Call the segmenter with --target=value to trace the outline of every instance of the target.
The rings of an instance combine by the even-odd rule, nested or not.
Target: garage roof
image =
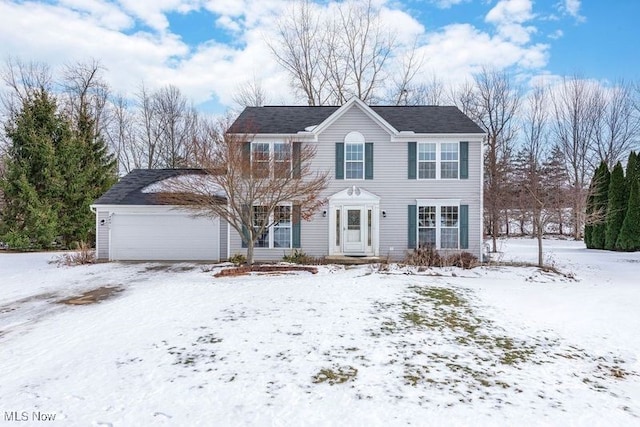
[[[161,193],[147,192],[143,192],[143,189],[150,185],[173,177],[185,175],[206,175],[207,171],[200,169],[134,169],[117,183],[110,188],[107,192],[94,202],[94,205],[162,205],[167,203],[162,200]]]

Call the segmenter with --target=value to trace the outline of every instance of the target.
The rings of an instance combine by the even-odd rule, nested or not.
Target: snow
[[[451,268],[423,270],[399,266],[321,266],[317,275],[304,273],[213,278],[219,267],[193,264],[117,263],[62,268],[48,262],[55,254],[0,254],[0,418],[10,411],[51,413],[65,425],[186,425],[382,425],[640,425],[640,253],[617,253],[587,250],[580,241],[545,240],[547,258],[562,274],[541,271],[532,267],[487,266],[470,270]],[[503,261],[536,261],[535,240],[510,239],[499,242]],[[61,300],[104,286],[119,286],[122,291],[99,303],[79,306],[60,304]],[[334,382],[321,375],[338,374]]]

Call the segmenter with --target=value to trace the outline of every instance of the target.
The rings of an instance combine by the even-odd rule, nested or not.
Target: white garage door
[[[196,260],[200,261],[209,260],[219,260],[220,234],[219,219],[196,218],[184,213],[158,214],[128,214],[116,213],[111,218],[110,258],[114,260]]]

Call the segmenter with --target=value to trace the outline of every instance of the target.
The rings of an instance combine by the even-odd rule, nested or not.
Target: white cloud
[[[486,21],[497,25],[505,23],[523,23],[533,18],[532,8],[532,4],[531,0],[500,0],[488,13],[485,18]]]
[[[572,16],[577,17],[579,16],[579,14],[581,6],[581,0],[565,0],[565,8],[567,12],[568,13]]]
[[[453,6],[461,4],[461,3],[469,1],[470,0],[432,0],[432,4],[433,2],[438,8],[445,9],[451,8]]]
[[[561,39],[559,38],[563,37],[564,33],[560,28],[549,35],[548,37],[554,40]]]
[[[55,5],[38,2],[0,1],[0,58],[10,55],[18,55],[23,59],[49,63],[54,69],[65,63],[98,59],[107,69],[104,76],[114,91],[132,95],[143,81],[148,88],[153,89],[169,84],[175,85],[198,105],[215,100],[228,107],[239,84],[256,78],[261,81],[271,103],[294,103],[296,98],[289,85],[289,78],[274,60],[264,40],[275,37],[275,23],[287,4],[288,0],[160,0],[156,2],[120,0],[118,4],[101,0],[63,0]],[[544,44],[530,44],[530,37],[536,29],[526,23],[533,17],[529,0],[500,1],[487,15],[487,21],[496,26],[496,31],[488,32],[468,24],[455,24],[433,30],[427,29],[409,14],[397,8],[392,0],[380,0],[383,5],[380,17],[396,36],[398,42],[409,46],[417,37],[420,42],[419,53],[423,56],[425,69],[452,83],[462,82],[483,66],[538,70],[547,65],[549,46]],[[216,14],[218,26],[232,33],[235,42],[230,45],[212,39],[197,46],[188,46],[169,28],[166,13],[170,11],[185,13],[198,8],[203,8]],[[130,33],[136,22],[143,22],[151,31]],[[317,6],[330,10],[336,3],[330,2]],[[428,79],[427,71],[421,74]]]

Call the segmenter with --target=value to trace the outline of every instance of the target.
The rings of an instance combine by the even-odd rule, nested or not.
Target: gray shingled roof
[[[108,190],[108,191],[93,203],[97,205],[155,205],[164,204],[159,198],[157,193],[143,193],[142,190],[146,187],[154,183],[176,176],[194,174],[205,174],[206,172],[200,169],[134,169]]]
[[[228,131],[232,133],[293,134],[304,130],[308,127],[320,124],[340,107],[334,106],[266,106],[264,107],[247,107],[234,122]],[[398,131],[412,131],[416,133],[483,133],[482,129],[478,126],[455,106],[371,106],[372,109]]]

